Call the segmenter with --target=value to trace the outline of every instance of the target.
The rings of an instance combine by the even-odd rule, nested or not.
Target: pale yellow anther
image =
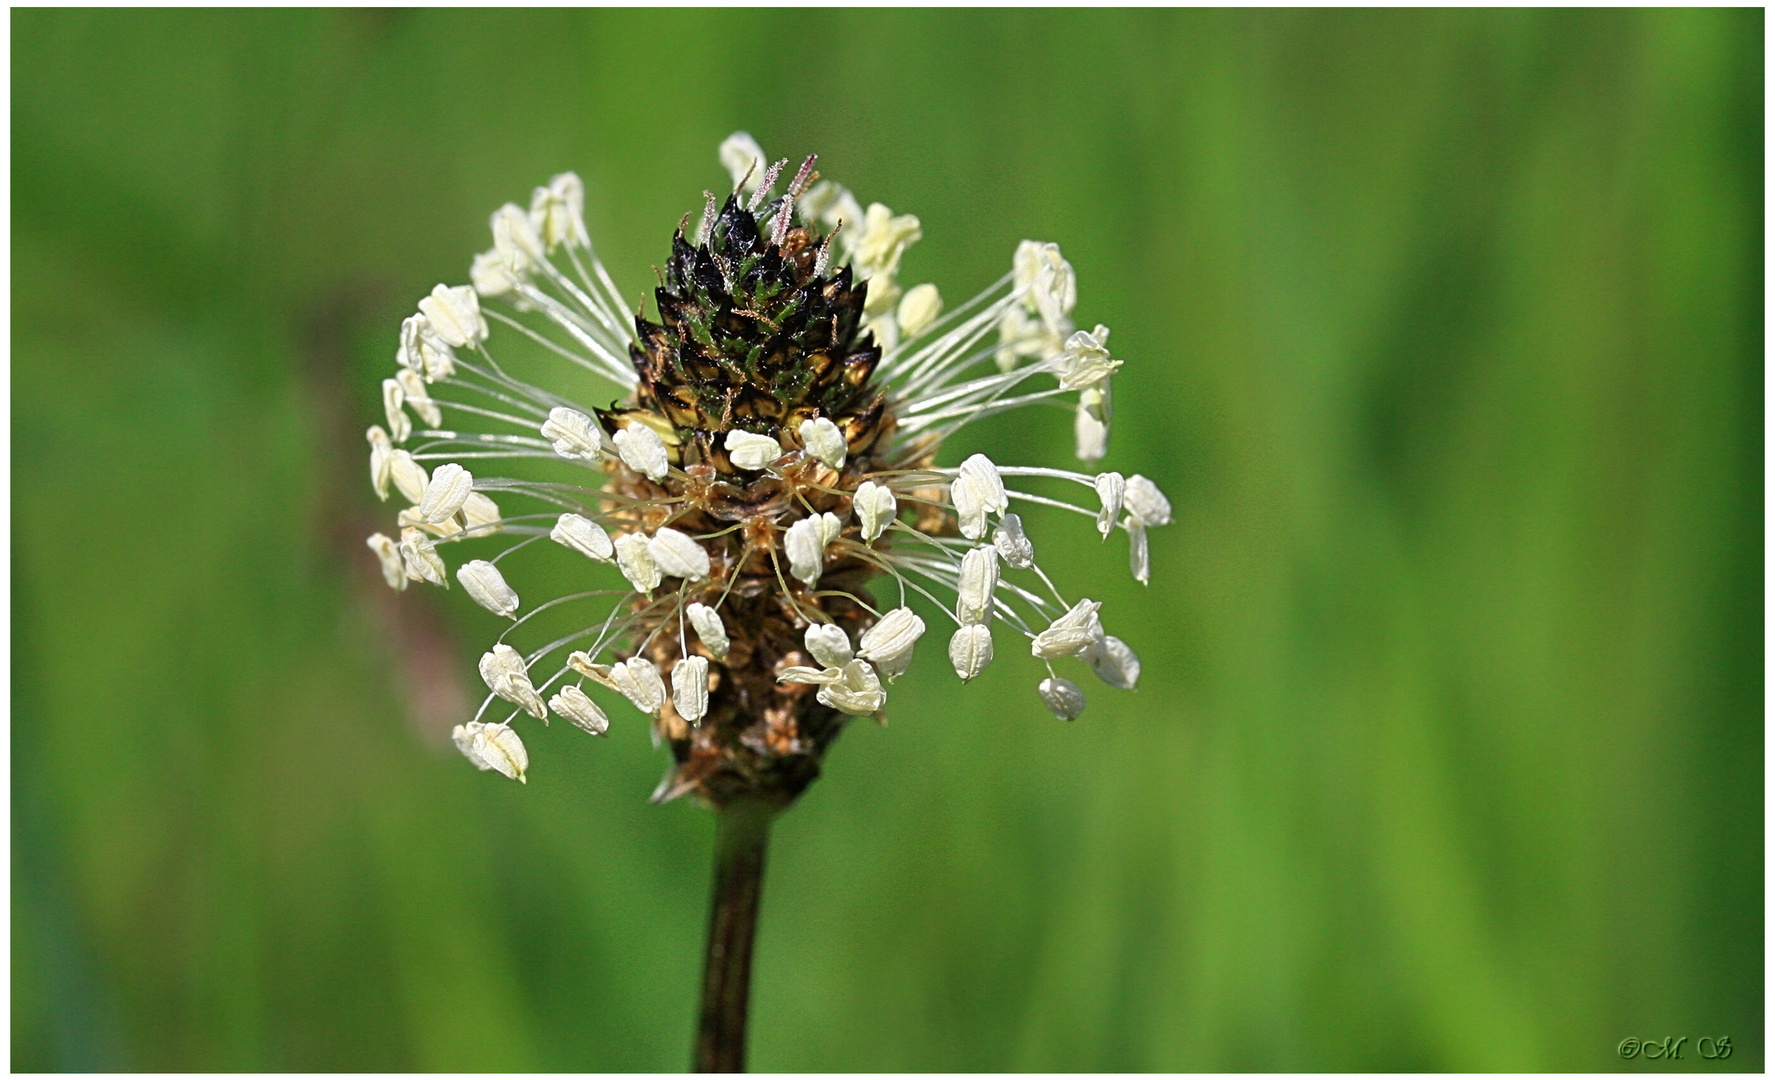
[[[382,397],[391,436],[395,443],[404,443],[411,433],[411,423],[403,408],[404,400],[404,392],[399,381],[391,378],[382,380]]]
[[[494,564],[485,560],[470,560],[457,569],[457,579],[467,593],[476,603],[497,615],[515,619],[515,614],[521,604],[517,593],[510,587]]]
[[[597,704],[578,686],[567,685],[549,699],[548,706],[555,714],[566,717],[571,723],[593,735],[604,736],[608,730],[609,724],[608,718]]]
[[[585,246],[590,243],[583,220],[584,188],[581,179],[573,172],[555,175],[547,187],[539,187],[534,190],[529,216],[533,227],[543,242],[547,251],[552,252],[563,243],[573,246]]]
[[[422,580],[433,584],[447,587],[447,567],[435,550],[432,540],[418,528],[403,528],[399,547],[405,573],[410,580]]]
[[[370,473],[373,487],[379,499],[386,501],[390,482],[393,447],[387,432],[380,425],[372,425],[366,432],[366,438],[370,445]]]
[[[997,548],[992,546],[982,546],[971,549],[964,555],[958,574],[956,616],[963,625],[990,623],[994,608],[994,597],[1000,577]]]
[[[724,625],[716,610],[700,603],[690,603],[686,609],[687,618],[698,638],[716,659],[723,659],[727,654],[731,644]]]
[[[374,533],[366,540],[367,546],[377,555],[385,582],[396,591],[404,591],[408,583],[404,562],[396,542],[384,534]]]
[[[706,550],[691,537],[675,529],[661,527],[649,541],[648,550],[660,574],[690,580],[701,580],[708,577],[710,570],[710,559]]]
[[[939,317],[943,308],[943,302],[936,285],[927,283],[915,286],[907,291],[897,307],[897,319],[901,332],[908,338],[916,337]]]
[[[857,488],[853,500],[853,508],[857,516],[864,542],[869,543],[877,539],[896,517],[898,507],[896,497],[887,486],[870,481],[866,481]]]
[[[860,637],[858,653],[861,657],[870,661],[891,680],[904,673],[910,665],[916,643],[925,631],[925,623],[910,608],[902,607],[891,610]]]
[[[693,724],[699,723],[707,713],[709,686],[708,676],[709,660],[700,656],[689,656],[680,659],[675,663],[671,674],[673,707],[685,720]]]
[[[772,437],[736,429],[727,432],[724,439],[724,445],[730,459],[736,468],[751,470],[763,469],[783,455],[783,448],[777,440]]]
[[[441,411],[438,405],[429,395],[424,378],[410,369],[404,367],[396,373],[395,380],[400,386],[405,399],[406,406],[410,408],[428,425],[434,428],[442,423]]]
[[[878,711],[885,705],[886,695],[874,670],[869,663],[861,659],[854,659],[840,668],[837,680],[821,687],[816,696],[821,703],[848,715],[868,715]]]
[[[618,430],[613,437],[613,442],[622,461],[632,469],[645,475],[656,482],[664,479],[670,469],[667,450],[659,435],[646,425],[635,423]]]
[[[1057,718],[1068,721],[1074,720],[1084,711],[1086,703],[1081,690],[1069,680],[1055,677],[1042,680],[1038,687],[1038,691],[1044,703]]]
[[[488,325],[480,310],[478,295],[472,286],[450,287],[439,283],[418,305],[433,333],[445,343],[455,348],[479,346],[488,336]]]
[[[848,448],[843,433],[831,419],[820,417],[804,421],[798,426],[798,433],[808,454],[834,469],[841,469],[846,461]]]
[[[479,662],[479,671],[488,688],[497,696],[518,706],[537,719],[546,719],[548,714],[545,704],[530,680],[524,658],[514,647],[498,642]]]
[[[959,627],[951,639],[948,649],[949,657],[956,674],[965,682],[977,676],[991,660],[993,655],[991,631],[985,625],[971,624]]]
[[[440,523],[454,516],[462,507],[472,490],[473,478],[467,469],[453,462],[440,465],[431,475],[418,508],[421,518],[427,523]]]
[[[614,554],[614,545],[605,530],[594,522],[574,512],[560,515],[550,534],[551,539],[596,561],[609,562]]]
[[[661,582],[661,572],[651,553],[648,536],[637,533],[628,533],[616,537],[614,543],[615,556],[619,569],[634,588],[640,592],[649,593]]]
[[[842,628],[833,624],[814,624],[809,626],[804,635],[804,644],[808,652],[818,664],[826,668],[838,668],[849,662],[854,656],[850,640]]]
[[[1080,601],[1032,640],[1031,654],[1046,661],[1069,656],[1085,656],[1100,645],[1105,637],[1098,614],[1101,603],[1086,599]]]
[[[551,408],[548,419],[540,426],[540,434],[551,441],[555,453],[562,457],[575,460],[598,461],[603,447],[603,433],[592,418],[579,411],[563,407]],[[663,443],[660,448],[663,454]]]

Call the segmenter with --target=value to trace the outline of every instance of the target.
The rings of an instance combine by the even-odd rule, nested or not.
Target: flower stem
[[[699,1024],[694,1054],[695,1072],[745,1072],[745,1044],[751,960],[772,809],[758,802],[739,802],[718,810],[711,906]]]

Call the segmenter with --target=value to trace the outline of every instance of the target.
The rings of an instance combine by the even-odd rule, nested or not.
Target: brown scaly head
[[[717,805],[745,797],[786,805],[818,775],[820,759],[848,717],[816,701],[816,686],[777,681],[789,667],[824,666],[806,653],[803,634],[811,623],[834,623],[853,640],[876,620],[858,601],[879,566],[847,551],[843,539],[856,536],[850,497],[876,465],[869,454],[893,426],[884,393],[870,381],[882,353],[861,324],[867,284],[854,281],[849,266],[828,273],[827,237],[790,223],[794,202],[814,176],[810,156],[785,196],[749,209],[736,192],[717,210],[711,196],[695,244],[679,229],[656,296],[659,323],[636,316],[637,341],[629,351],[640,380],[630,408],[599,412],[609,433],[643,424],[660,437],[676,470],[656,481],[620,463],[610,462],[612,504],[636,506],[631,520],[649,534],[664,525],[697,539],[711,560],[707,579],[686,583],[682,605],[638,602],[640,653],[668,672],[686,652],[710,658],[708,713],[692,725],[668,701],[656,723],[678,763],[654,796],[661,802],[690,793]],[[783,538],[793,523],[828,513],[849,523],[825,547],[817,589],[791,576]],[[725,443],[732,430],[772,437],[787,452],[763,471],[736,468]],[[824,418],[837,426],[845,446],[842,468],[800,452],[802,424]],[[682,621],[681,609],[697,602],[719,611],[731,644],[717,657]]]

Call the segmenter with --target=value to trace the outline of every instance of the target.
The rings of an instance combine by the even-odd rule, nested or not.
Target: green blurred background
[[[1157,478],[1176,506],[1144,591],[1076,518],[1032,513],[1031,535],[1068,590],[1093,594],[1146,663],[1137,694],[1096,690],[1081,722],[1057,724],[1033,695],[1038,668],[1012,651],[959,691],[933,638],[893,695],[890,728],[856,725],[775,836],[757,961],[752,1064],[770,1070],[1611,1069],[1622,1038],[1689,1037],[1684,1066],[1762,1067],[1762,12],[752,12],[12,13],[12,1064],[15,1069],[678,1069],[686,1065],[704,926],[711,820],[695,806],[646,804],[665,761],[630,710],[604,741],[537,731],[527,788],[473,770],[446,744],[497,621],[453,589],[387,593],[361,538],[393,518],[368,492],[363,439],[406,312],[437,281],[462,282],[493,208],[568,168],[586,178],[590,230],[626,294],[640,295],[677,219],[725,181],[714,148],[735,127],[925,224],[903,274],[960,300],[1002,273],[1019,238],[1058,240],[1080,273],[1079,320],[1112,325],[1123,369],[1108,467]],[[1070,421],[1058,411],[973,427],[945,453],[1060,465],[1070,460]],[[1698,1037],[1733,1039],[1728,1063],[1698,1061]]]

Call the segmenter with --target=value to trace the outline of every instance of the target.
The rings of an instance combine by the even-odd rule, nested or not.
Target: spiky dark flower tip
[[[636,318],[637,341],[629,350],[640,381],[636,394],[640,408],[671,423],[666,440],[679,464],[709,463],[725,475],[734,472],[719,438],[733,428],[782,440],[807,420],[825,416],[839,425],[851,454],[867,454],[887,428],[886,396],[871,383],[882,350],[861,327],[868,284],[854,281],[849,265],[826,273],[831,236],[822,239],[806,226],[785,226],[796,193],[793,189],[755,214],[744,207],[736,192],[715,215],[705,215],[702,241],[693,245],[679,228],[659,289],[654,290],[660,322]],[[779,235],[774,239],[760,228],[761,221]],[[623,422],[612,416],[606,426]]]

